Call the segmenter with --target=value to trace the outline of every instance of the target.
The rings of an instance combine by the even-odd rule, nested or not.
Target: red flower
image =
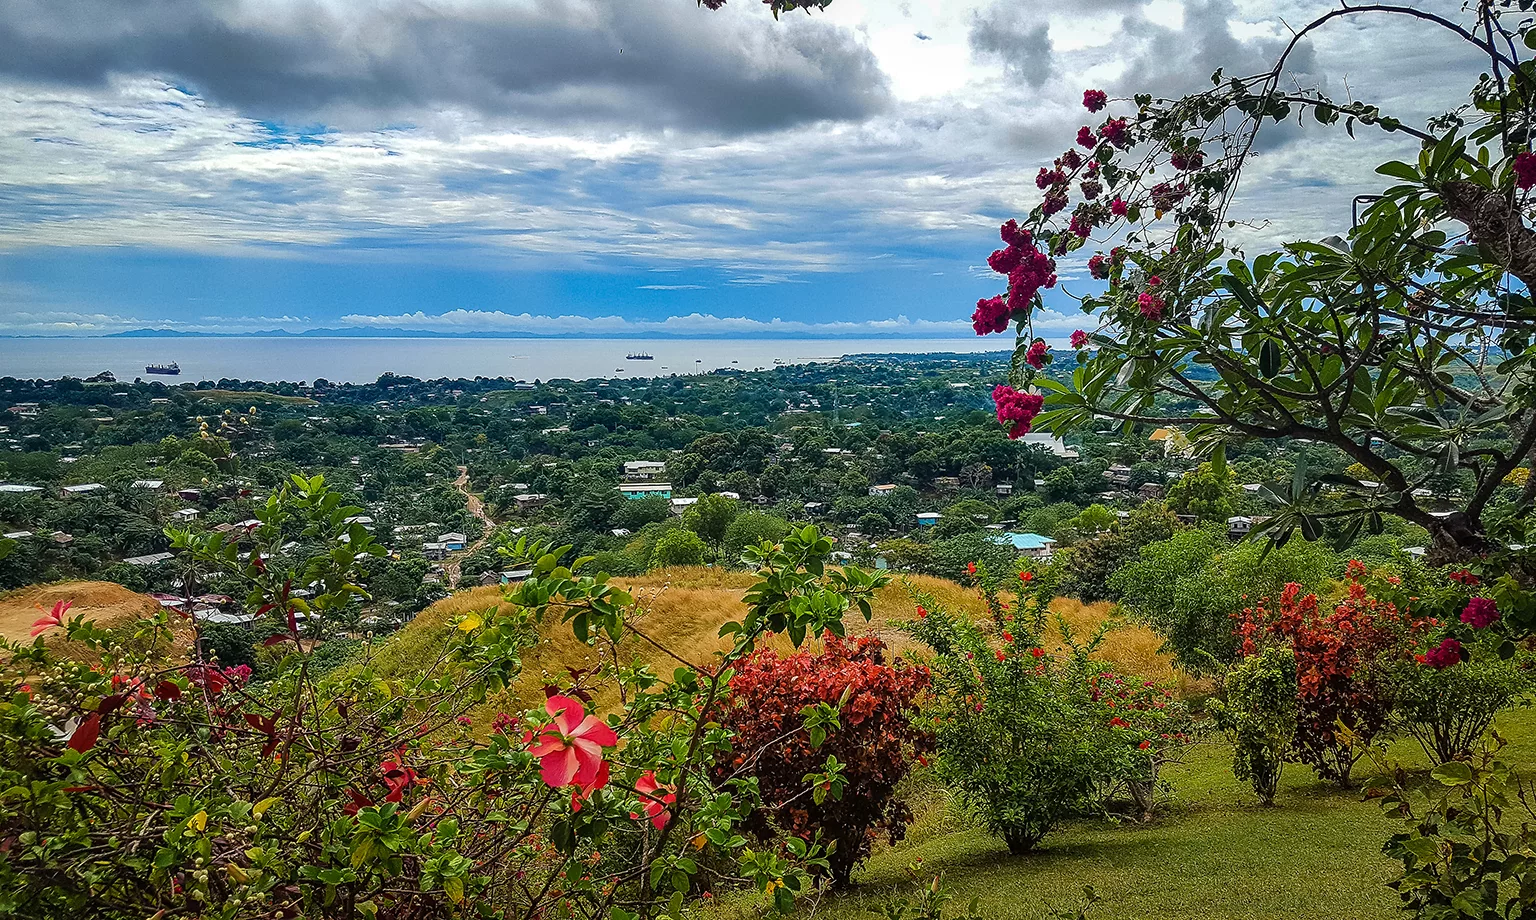
[[[1013,635],[1009,631],[1004,630],[1001,635],[1005,642],[1012,643],[1014,639]]]
[[[1034,576],[1032,572],[1028,571],[1019,573],[1019,578],[1022,582],[1027,583],[1033,580]]]
[[[1041,658],[1046,654],[1043,648],[1037,647],[1030,648],[1030,654],[1037,659]]]
[[[1501,615],[1494,600],[1482,597],[1473,597],[1462,612],[1460,620],[1476,629],[1483,629],[1500,619]]]
[[[1032,422],[1043,406],[1043,396],[1032,393],[1022,393],[1006,385],[999,385],[994,389],[993,394],[998,422],[1011,425],[1008,435],[1010,439],[1017,439],[1030,432]]]
[[[1077,349],[1083,348],[1089,342],[1089,336],[1084,330],[1076,330],[1072,333],[1070,343],[1072,348]]]
[[[1517,187],[1522,190],[1527,190],[1536,184],[1536,154],[1524,152],[1516,156],[1513,163],[1513,169],[1516,176]]]
[[[1122,718],[1118,716],[1114,716],[1109,723],[1110,727],[1123,728],[1128,728],[1129,724]]]
[[[1079,131],[1076,138],[1076,143],[1081,146],[1087,149],[1092,150],[1096,148],[1098,143],[1092,130],[1087,126],[1082,126]]]
[[[1108,99],[1107,95],[1104,91],[1095,89],[1084,90],[1083,99],[1083,105],[1089,112],[1097,112],[1101,110],[1106,106]]]
[[[1142,740],[1138,745],[1138,750],[1147,750],[1151,745],[1151,740]]]
[[[973,327],[978,336],[990,333],[1000,333],[1006,330],[1011,317],[1011,311],[1001,295],[990,298],[978,299],[973,316]]]
[[[1128,203],[1118,196],[1110,202],[1110,211],[1113,216],[1125,216],[1128,212]]]
[[[613,730],[594,715],[586,715],[580,701],[557,695],[546,699],[546,709],[553,721],[541,728],[530,753],[540,760],[541,778],[549,787],[558,788],[574,783],[584,787],[601,788],[605,783],[607,764],[603,759],[603,748],[616,745],[618,740]]]
[[[1004,652],[1000,649],[994,651],[997,662],[1002,662],[1005,660],[1006,656]]]
[[[1110,273],[1110,262],[1106,257],[1101,254],[1096,254],[1088,260],[1087,266],[1092,277],[1099,280],[1103,280],[1108,278]]]
[[[1422,663],[1436,669],[1445,669],[1460,663],[1462,659],[1462,644],[1454,638],[1445,637],[1438,646],[1425,654],[1417,657]]]
[[[1100,137],[1117,147],[1127,147],[1130,143],[1130,136],[1126,118],[1118,119],[1108,119],[1099,129],[1098,133]]]
[[[1462,569],[1457,571],[1449,573],[1448,578],[1453,581],[1469,587],[1476,587],[1480,585],[1480,578],[1466,569]]]
[[[1138,297],[1138,309],[1142,316],[1155,320],[1161,319],[1166,303],[1160,298],[1148,292],[1143,292]]]
[[[974,562],[967,562],[967,574],[974,576],[977,571],[976,563]]]
[[[35,637],[51,628],[64,626],[63,616],[72,607],[72,601],[59,601],[53,607],[51,611],[47,611],[44,616],[35,621],[30,632],[30,637]]]
[[[1048,353],[1048,347],[1044,340],[1037,340],[1032,343],[1026,354],[1025,359],[1026,363],[1035,368],[1039,369],[1043,367]]]
[[[928,615],[928,611],[923,606],[919,605],[916,608],[916,616],[920,619],[925,619]]]

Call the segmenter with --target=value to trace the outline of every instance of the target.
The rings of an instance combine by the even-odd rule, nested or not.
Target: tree
[[[1039,175],[1045,198],[1021,226],[1010,220],[990,265],[1009,277],[1007,294],[979,302],[973,319],[979,335],[1017,327],[1015,360],[1008,384],[998,389],[999,414],[1018,432],[1033,426],[1060,434],[1104,417],[1158,426],[1179,425],[1202,452],[1226,443],[1304,439],[1333,446],[1369,471],[1372,483],[1342,475],[1325,479],[1298,466],[1291,488],[1266,494],[1276,511],[1264,529],[1278,541],[1298,530],[1316,539],[1329,519],[1345,523],[1344,538],[1393,514],[1429,530],[1433,560],[1465,560],[1492,550],[1490,507],[1499,484],[1536,449],[1536,402],[1527,378],[1536,361],[1536,230],[1531,227],[1536,160],[1528,141],[1536,100],[1529,48],[1536,28],[1516,0],[1487,0],[1466,6],[1465,23],[1406,6],[1339,7],[1301,25],[1269,71],[1235,78],[1216,71],[1211,89],[1171,101],[1142,95],[1077,136],[1083,150],[1070,150]],[[1330,126],[1377,128],[1422,142],[1418,158],[1376,167],[1387,180],[1343,236],[1297,241],[1247,260],[1223,238],[1230,210],[1263,128],[1295,116]],[[1366,16],[1414,18],[1447,46],[1482,58],[1485,74],[1465,89],[1459,107],[1418,127],[1363,101],[1339,100],[1296,82],[1286,65],[1304,39],[1338,21]],[[1040,377],[1046,356],[1031,324],[1042,290],[1056,286],[1054,258],[1113,237],[1126,244],[1088,259],[1089,272],[1109,287],[1078,298],[1098,326],[1073,336],[1079,364],[1065,383]],[[1413,491],[1443,470],[1467,476],[1464,504],[1448,517],[1433,516]],[[1508,514],[1527,517],[1536,489],[1526,485]],[[1088,91],[1083,104],[1093,113],[1110,104],[1104,92]],[[1046,392],[1043,406],[1026,391],[1034,385]]]
[[[1212,700],[1209,708],[1215,722],[1226,734],[1233,747],[1233,767],[1236,778],[1249,782],[1263,805],[1273,804],[1285,762],[1290,756],[1297,723],[1296,701],[1297,693],[1295,655],[1289,648],[1273,646],[1243,660],[1227,675],[1225,700]]]
[[[746,548],[765,542],[778,542],[790,531],[790,525],[784,519],[764,512],[748,511],[737,516],[726,528],[721,556],[724,564],[740,565],[742,555]]]
[[[1192,515],[1203,521],[1213,521],[1224,522],[1235,513],[1235,502],[1237,491],[1224,467],[1218,470],[1212,463],[1205,463],[1174,482],[1169,488],[1167,495],[1168,507],[1178,514]]]
[[[661,567],[699,565],[703,563],[706,550],[705,543],[691,530],[676,528],[665,532],[656,541],[652,558],[652,566]]]
[[[718,562],[728,527],[738,514],[740,504],[737,500],[718,494],[710,494],[702,497],[688,509],[683,518],[684,526],[698,535],[709,544]]]

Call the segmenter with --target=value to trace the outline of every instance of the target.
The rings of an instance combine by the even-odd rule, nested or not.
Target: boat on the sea
[[[146,366],[145,371],[146,374],[175,376],[181,373],[179,365],[175,362],[164,364],[151,364]]]
[[[636,352],[627,355],[627,360],[640,360],[645,361],[654,360],[654,356],[644,352]]]

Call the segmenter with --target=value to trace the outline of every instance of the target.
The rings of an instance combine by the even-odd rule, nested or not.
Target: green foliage
[[[1273,805],[1285,761],[1289,758],[1297,726],[1297,680],[1295,656],[1291,649],[1275,646],[1241,660],[1227,675],[1225,700],[1212,700],[1209,709],[1218,727],[1225,732],[1234,749],[1233,770],[1239,780],[1249,782],[1263,805]]]
[[[647,496],[640,498],[627,500],[613,513],[612,522],[615,527],[637,531],[646,525],[666,521],[670,514],[670,500],[659,496]]]
[[[1236,513],[1236,501],[1238,492],[1226,470],[1217,470],[1211,463],[1204,463],[1171,484],[1167,493],[1167,506],[1178,514],[1194,515],[1202,521],[1224,522]]]
[[[1533,688],[1532,663],[1527,652],[1503,659],[1492,645],[1485,642],[1474,648],[1469,660],[1453,667],[1433,668],[1406,662],[1392,672],[1396,717],[1405,730],[1418,741],[1433,764],[1469,758],[1499,712],[1517,703]]]
[[[680,528],[665,531],[656,541],[651,561],[653,567],[702,565],[707,551],[705,543],[693,531]]]
[[[766,542],[775,543],[782,539],[790,530],[790,524],[782,518],[765,512],[747,511],[734,518],[726,529],[721,552],[721,562],[732,565],[739,565],[745,548]]]
[[[739,513],[739,501],[723,495],[711,494],[700,497],[682,517],[684,526],[695,533],[707,543],[713,551],[717,560],[728,529]]]

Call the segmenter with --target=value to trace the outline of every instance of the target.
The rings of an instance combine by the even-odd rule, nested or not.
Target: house
[[[933,488],[943,491],[957,491],[960,487],[960,482],[958,477],[950,476],[942,476],[933,478],[932,482]]]
[[[1258,519],[1247,516],[1234,516],[1227,519],[1228,535],[1234,539],[1241,539],[1250,533]]]
[[[170,518],[175,521],[184,522],[189,522],[198,517],[201,513],[200,509],[190,508],[184,508],[170,514]]]
[[[1132,473],[1131,469],[1121,464],[1114,464],[1102,474],[1104,479],[1113,487],[1124,487],[1129,485]]]
[[[672,498],[670,501],[670,510],[673,515],[681,515],[690,507],[698,501],[698,498]]]
[[[33,532],[22,530],[0,534],[0,537],[10,540],[19,540],[33,537]]]
[[[623,474],[626,481],[633,482],[648,481],[665,474],[666,464],[661,461],[634,460],[623,462]]]
[[[524,512],[535,510],[541,507],[547,502],[548,496],[544,493],[529,493],[525,492],[514,495],[514,501],[517,511]]]
[[[626,528],[615,528],[610,531],[611,535],[617,538],[624,538],[630,536],[632,531]]]
[[[67,546],[73,543],[75,539],[71,534],[60,531],[52,534],[51,538],[55,544],[62,546]]]
[[[1076,449],[1067,445],[1060,437],[1042,432],[1031,432],[1026,434],[1019,440],[1026,445],[1037,445],[1043,447],[1057,457],[1067,459],[1076,459],[1080,456]]]
[[[672,484],[663,482],[626,482],[615,487],[625,498],[633,500],[656,496],[670,499],[672,495]]]
[[[43,491],[42,487],[30,485],[12,484],[0,484],[0,493],[22,494],[39,492]]]
[[[105,490],[105,485],[98,483],[87,483],[75,485],[67,486],[62,488],[63,497],[70,497]]]
[[[429,560],[440,560],[446,557],[448,550],[446,544],[439,542],[426,542],[423,546],[423,556]]]
[[[464,550],[467,543],[467,538],[465,534],[458,532],[450,532],[439,535],[437,542],[443,545],[448,552],[455,552]]]
[[[532,575],[532,569],[520,569],[516,570],[498,572],[494,571],[489,571],[480,575],[479,584],[485,586],[515,584],[520,583]]]
[[[131,488],[138,490],[146,490],[153,491],[161,489],[164,485],[164,480],[137,480],[131,483]]]
[[[880,485],[873,485],[869,487],[868,493],[870,497],[885,497],[891,495],[897,487],[895,484],[882,484]]]
[[[177,493],[178,497],[187,502],[199,502],[203,499],[201,490],[195,488],[181,489]]]
[[[18,403],[11,406],[9,411],[23,418],[36,418],[40,413],[40,409],[38,404],[34,402]]]
[[[1000,483],[995,486],[995,494],[1000,497],[1007,497],[1012,495],[1014,488],[1012,484],[1004,483]]]
[[[1032,533],[1005,532],[991,537],[992,541],[1000,545],[1010,545],[1023,556],[1033,559],[1048,560],[1054,555],[1055,540],[1041,535]]]
[[[370,531],[374,530],[374,520],[371,516],[365,515],[353,515],[344,519],[343,523],[347,525],[357,524]]]
[[[935,512],[925,512],[916,514],[917,523],[919,527],[930,527],[935,526],[942,517],[942,514]]]

